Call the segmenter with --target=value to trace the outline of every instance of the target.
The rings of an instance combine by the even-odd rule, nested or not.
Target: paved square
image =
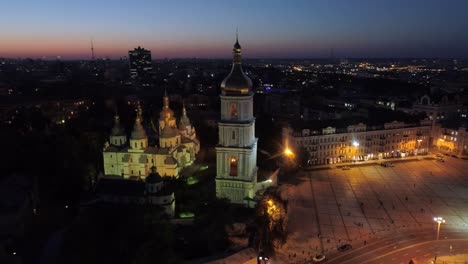
[[[357,247],[370,240],[391,234],[416,230],[433,230],[436,226],[433,220],[433,216],[443,216],[448,225],[460,228],[468,227],[468,161],[446,156],[444,163],[434,160],[405,161],[395,162],[395,167],[369,166],[355,166],[348,170],[334,169],[300,172],[294,177],[299,177],[299,184],[293,185],[286,184],[282,185],[284,197],[289,201],[288,209],[289,219],[288,227],[289,233],[288,242],[280,251],[280,258],[288,262],[293,262],[288,256],[296,254],[295,260],[307,258],[322,251],[326,254],[335,252],[338,245],[349,243]]]

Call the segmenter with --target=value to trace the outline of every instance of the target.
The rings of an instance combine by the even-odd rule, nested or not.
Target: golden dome
[[[170,109],[169,104],[169,98],[167,94],[167,92],[166,90],[163,99],[163,108],[160,113],[160,120],[166,120],[170,119],[174,117],[174,112]]]
[[[248,95],[252,87],[252,82],[250,78],[244,73],[241,64],[241,47],[236,37],[236,42],[234,46],[233,53],[233,63],[231,71],[227,77],[222,81],[221,85],[222,95]]]

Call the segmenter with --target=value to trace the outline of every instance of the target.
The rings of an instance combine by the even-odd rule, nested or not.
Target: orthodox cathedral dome
[[[132,132],[131,133],[131,139],[137,140],[141,139],[145,139],[147,137],[146,132],[143,127],[141,123],[141,109],[139,108],[137,112],[137,115],[135,121],[134,127]]]
[[[121,125],[120,123],[120,119],[118,115],[115,115],[114,120],[115,123],[114,126],[111,131],[111,136],[125,136],[125,134],[126,134],[124,129]]]

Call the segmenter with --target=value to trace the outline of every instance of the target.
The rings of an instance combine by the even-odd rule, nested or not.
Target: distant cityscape
[[[131,247],[126,232],[138,234],[140,240],[152,244],[138,244],[142,252],[150,252],[141,263],[147,263],[165,250],[164,261],[199,263],[270,263],[271,258],[292,261],[301,246],[279,249],[276,243],[288,245],[285,224],[289,213],[292,230],[299,225],[293,218],[305,203],[314,203],[315,216],[308,216],[318,229],[302,261],[324,262],[328,253],[338,260],[325,246],[332,240],[341,252],[352,248],[343,213],[339,211],[348,238],[341,240],[339,233],[328,234],[320,221],[313,185],[321,178],[314,170],[345,171],[367,166],[394,167],[393,162],[444,162],[444,157],[457,158],[454,167],[468,157],[468,61],[452,59],[337,59],[269,60],[241,59],[241,45],[235,41],[232,60],[186,59],[153,60],[151,51],[139,46],[118,60],[96,58],[93,46],[90,60],[0,59],[0,124],[5,140],[5,180],[1,186],[5,197],[15,197],[1,217],[7,219],[2,225],[2,258],[25,261],[39,257],[45,262],[103,260],[116,245],[108,245],[101,251],[78,256],[72,249],[80,244],[80,250],[88,251],[87,242],[96,246],[108,240],[102,230],[114,216],[120,219],[111,226],[120,232],[115,237],[123,247]],[[298,198],[293,181],[310,172],[311,197]],[[137,258],[133,252],[121,256],[126,264]],[[38,242],[49,245],[40,254],[34,253]],[[54,226],[45,235],[33,232],[48,225]],[[51,238],[57,235],[65,239],[59,247]],[[89,228],[89,219],[100,219],[95,228]],[[342,210],[338,194],[334,193],[338,210]],[[368,229],[375,233],[377,227],[369,222]],[[364,203],[359,201],[359,207],[365,217]],[[361,243],[362,235],[360,229],[355,239]],[[122,218],[122,214],[133,215],[129,220]],[[395,222],[391,216],[380,221]],[[381,207],[388,201],[378,198]],[[418,229],[431,227],[420,223]],[[219,234],[204,238],[208,232]],[[23,241],[30,236],[37,240]],[[233,250],[231,256],[222,252]],[[78,238],[82,232],[87,238]]]

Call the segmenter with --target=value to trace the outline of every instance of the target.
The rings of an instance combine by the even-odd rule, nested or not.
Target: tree
[[[256,210],[257,233],[256,246],[257,248],[266,254],[271,256],[275,254],[275,250],[283,245],[287,239],[287,233],[286,229],[287,225],[287,204],[276,190],[272,189],[265,193],[261,200],[257,205]]]

